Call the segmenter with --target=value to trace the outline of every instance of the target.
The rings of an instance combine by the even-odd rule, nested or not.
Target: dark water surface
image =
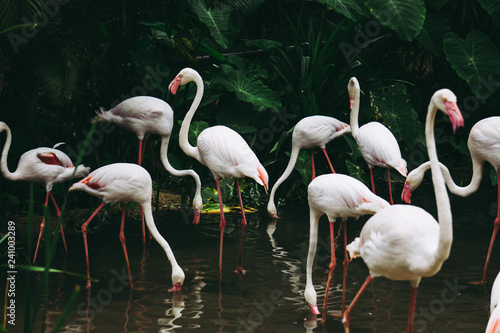
[[[222,281],[218,275],[219,215],[202,214],[200,226],[187,225],[180,211],[163,212],[155,215],[157,227],[169,243],[187,276],[180,296],[167,292],[172,286],[170,265],[163,251],[153,238],[143,246],[139,221],[128,217],[125,231],[134,285],[132,290],[127,283],[124,257],[118,236],[120,215],[107,216],[105,225],[89,234],[89,243],[91,275],[99,280],[89,291],[85,290],[85,281],[68,275],[52,274],[50,281],[50,293],[46,313],[45,331],[51,331],[76,285],[82,286],[77,302],[61,332],[189,332],[195,330],[206,332],[343,332],[341,321],[330,315],[324,327],[310,312],[303,296],[309,230],[308,207],[283,210],[281,220],[273,221],[264,213],[249,214],[242,265],[247,271],[246,275],[238,276],[233,272],[237,268],[240,237],[240,213],[227,214]],[[496,193],[490,184],[482,184],[482,191],[468,198],[451,197],[454,219],[454,241],[451,255],[436,276],[422,279],[418,293],[415,320],[415,332],[484,332],[489,314],[489,295],[493,281],[500,267],[500,251],[497,246],[493,253],[486,287],[469,284],[480,279],[496,212]],[[394,282],[380,277],[369,287],[352,313],[351,332],[406,332],[410,286],[408,282]],[[86,273],[84,245],[80,232],[68,232],[68,253],[59,247],[52,267],[82,274]],[[320,237],[313,275],[320,311],[322,307],[329,260],[328,223],[324,217],[320,223]],[[362,259],[355,259],[349,265],[346,301],[350,302],[368,274],[367,268]],[[336,250],[338,264],[334,275],[328,307],[329,313],[339,313],[341,301],[343,245]],[[427,188],[414,193],[414,204],[425,208],[435,216],[432,188]],[[354,240],[368,216],[357,220],[347,220],[348,240]],[[22,323],[23,296],[20,290],[17,296],[18,311],[17,322]],[[42,331],[40,316],[35,332]],[[78,225],[85,221],[73,221]],[[335,223],[336,231],[341,223]]]

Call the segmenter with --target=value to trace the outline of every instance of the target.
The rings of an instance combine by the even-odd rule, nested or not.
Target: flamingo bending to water
[[[452,178],[448,169],[443,164],[441,168],[447,185],[450,191],[454,194],[464,197],[468,196],[477,191],[480,185],[483,174],[483,166],[485,162],[489,162],[495,169],[497,173],[498,191],[497,198],[498,204],[497,211],[497,215],[494,222],[494,227],[488,250],[480,284],[485,284],[487,272],[491,254],[493,248],[500,223],[500,117],[496,116],[483,119],[476,123],[472,128],[470,132],[467,144],[471,155],[473,174],[469,185],[462,187],[456,185]],[[402,194],[402,198],[406,203],[411,203],[411,193],[422,183],[424,174],[430,167],[430,163],[426,162],[410,172],[406,180]]]
[[[443,176],[439,164],[434,135],[434,121],[438,108],[450,117],[454,130],[459,126],[463,126],[463,118],[456,104],[456,97],[449,89],[441,89],[434,93],[429,104],[425,130],[427,147],[431,165],[432,175],[438,213],[438,223],[431,215],[421,208],[408,205],[393,205],[382,210],[369,219],[362,229],[359,237],[347,247],[351,257],[361,256],[368,267],[370,273],[343,316],[343,321],[346,332],[349,332],[350,314],[353,308],[368,285],[372,278],[383,276],[390,279],[402,281],[409,280],[411,287],[410,307],[407,332],[412,333],[417,290],[422,277],[429,277],[435,275],[440,269],[443,263],[449,257],[453,237],[451,208]]]
[[[222,275],[222,251],[225,222],[220,186],[220,178],[225,177],[235,177],[242,215],[242,231],[240,249],[239,265],[237,269],[238,274],[244,272],[241,262],[244,231],[247,224],[239,185],[238,178],[249,177],[264,187],[267,193],[268,185],[268,176],[267,172],[246,142],[236,131],[224,126],[215,126],[205,129],[198,135],[196,147],[191,146],[188,140],[188,132],[191,121],[202,99],[204,87],[202,79],[198,72],[190,68],[183,68],[169,85],[169,89],[174,95],[180,86],[194,81],[197,87],[196,95],[189,110],[186,114],[180,130],[179,137],[181,149],[187,154],[209,168],[215,179],[219,198],[220,214],[221,218],[220,227],[219,275]]]
[[[171,277],[173,286],[170,291],[179,291],[184,281],[185,275],[181,268],[178,264],[172,251],[168,243],[161,235],[158,231],[154,222],[151,206],[152,184],[151,178],[148,172],[142,167],[136,164],[122,163],[115,163],[97,169],[91,173],[84,179],[70,187],[69,191],[77,190],[86,192],[103,200],[100,205],[85,223],[81,227],[85,246],[87,270],[87,288],[91,288],[87,236],[87,229],[88,225],[101,209],[108,203],[119,202],[123,204],[121,221],[120,238],[126,261],[130,284],[133,287],[132,279],[126,246],[126,241],[124,233],[124,224],[125,220],[126,204],[131,201],[136,202],[143,210],[148,229],[152,235],[164,250],[172,266],[172,275]]]
[[[46,192],[46,197],[45,204],[47,207],[49,196],[55,207],[58,218],[60,215],[60,210],[51,191],[54,184],[64,182],[75,177],[80,178],[88,175],[90,168],[80,165],[75,168],[71,160],[66,154],[59,150],[55,149],[58,145],[56,145],[52,148],[41,147],[27,151],[20,157],[17,168],[14,172],[10,172],[7,165],[7,157],[10,147],[12,139],[11,131],[7,124],[0,122],[0,133],[6,131],[6,138],[1,157],[0,166],[2,175],[7,179],[13,181],[25,181],[45,184]],[[39,235],[33,260],[34,263],[37,257],[40,241],[44,230],[45,220],[43,219],[40,225]],[[61,222],[60,226],[61,234],[64,246],[67,252],[67,247],[64,235],[63,226]]]
[[[272,187],[267,208],[269,215],[274,218],[278,218],[276,207],[274,201],[275,194],[279,186],[286,180],[293,170],[297,160],[298,155],[301,149],[311,149],[312,173],[312,179],[315,179],[315,169],[313,147],[320,147],[323,151],[333,174],[335,172],[327,153],[325,147],[327,143],[344,134],[350,132],[350,126],[332,117],[317,115],[304,118],[295,125],[292,136],[292,148],[288,165],[281,176]]]
[[[342,218],[344,233],[344,258],[342,304],[342,314],[344,310],[346,277],[348,263],[348,259],[346,247],[347,243],[346,228],[346,222],[347,218],[352,217],[358,218],[363,215],[373,214],[390,205],[388,202],[374,194],[362,183],[356,179],[346,175],[338,174],[329,174],[316,177],[308,186],[308,200],[310,211],[310,225],[309,248],[307,260],[305,297],[310,307],[313,314],[319,314],[316,303],[317,299],[312,280],[312,268],[317,246],[319,218],[326,213],[330,224],[331,258],[323,308],[322,322],[326,321],[326,308],[330,283],[336,263],[335,255],[334,234],[333,230],[335,219]]]
[[[360,88],[359,83],[354,76],[349,80],[348,89],[351,109],[350,120],[351,132],[358,145],[359,150],[369,167],[370,173],[372,191],[375,193],[373,170],[375,166],[387,168],[388,179],[390,200],[390,204],[393,204],[392,192],[390,176],[390,168],[395,168],[402,176],[407,177],[407,170],[406,161],[402,159],[400,150],[396,139],[390,130],[379,122],[371,122],[359,127],[358,120],[360,97]]]

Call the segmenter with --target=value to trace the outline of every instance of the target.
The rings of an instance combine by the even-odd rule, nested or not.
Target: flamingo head
[[[320,314],[316,304],[317,304],[317,295],[312,284],[307,284],[306,287],[304,294],[306,300],[311,310],[312,314],[316,315]]]
[[[170,290],[167,291],[171,292],[178,292],[180,291],[185,278],[185,275],[182,269],[177,265],[172,267],[172,277],[171,275],[173,286]]]
[[[455,95],[451,90],[447,89],[442,89],[435,92],[432,98],[432,100],[436,107],[442,111],[449,116],[453,128],[453,132],[455,132],[456,128],[464,126],[464,120],[462,115],[457,105],[457,99]]]
[[[278,219],[279,218],[277,214],[277,210],[275,205],[273,201],[274,200],[269,200],[267,208],[268,213],[270,217],[274,219]]]
[[[350,102],[350,106],[351,110],[352,108],[356,93],[356,90],[359,90],[360,88],[358,80],[357,81],[356,77],[352,77],[349,81],[348,86],[348,91]]]
[[[198,224],[200,220],[200,217],[203,206],[201,195],[197,196],[195,196],[195,198],[193,202],[194,217],[193,224]]]
[[[408,181],[406,181],[401,195],[401,199],[405,202],[409,204],[411,203],[411,197],[412,193],[409,182]]]
[[[175,284],[172,288],[167,291],[169,292],[180,292],[181,290],[182,284],[179,282]]]
[[[174,94],[176,93],[179,86],[184,85],[188,83],[197,79],[201,79],[201,78],[198,73],[194,69],[186,67],[180,71],[171,83],[170,82],[169,89],[173,95]]]

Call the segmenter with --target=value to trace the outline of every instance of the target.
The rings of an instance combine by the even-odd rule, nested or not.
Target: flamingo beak
[[[181,84],[182,78],[179,74],[178,77],[177,75],[173,81],[169,84],[169,89],[171,93],[175,95],[178,89]]]
[[[403,189],[401,196],[401,199],[405,202],[409,204],[411,203],[411,195],[412,195],[409,183],[407,182],[406,182]]]
[[[449,117],[452,124],[453,130],[454,134],[456,129],[456,128],[464,126],[464,120],[462,115],[456,103],[457,102],[446,101],[444,102],[446,111]]]
[[[180,292],[182,284],[180,283],[182,282],[179,282],[175,284],[172,288],[167,291],[169,292]]]
[[[321,314],[318,309],[316,305],[313,305],[309,303],[309,308],[310,306],[311,312],[312,314],[317,315]]]
[[[194,210],[194,218],[192,224],[196,225],[199,224],[200,218],[200,212],[196,210]]]

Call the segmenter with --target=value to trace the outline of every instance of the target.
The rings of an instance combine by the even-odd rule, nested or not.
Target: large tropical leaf
[[[257,10],[265,1],[266,0],[233,0],[232,3],[233,6],[238,9],[238,11],[242,13],[243,15],[247,16],[251,14]]]
[[[239,101],[238,100],[236,104],[225,108],[217,112],[216,119],[218,124],[226,126],[234,130],[242,135],[257,132],[256,128],[250,124],[253,118],[253,115],[250,104]]]
[[[233,91],[240,100],[251,103],[259,111],[267,108],[271,108],[279,112],[281,111],[281,103],[276,93],[274,92],[255,76],[251,71],[241,70],[234,70],[227,67],[223,67],[226,75],[226,79],[220,79],[220,83],[222,83],[228,91]]]
[[[442,46],[443,40],[445,33],[449,31],[449,24],[448,17],[444,13],[434,10],[428,10],[426,16],[424,25],[422,29],[416,38],[428,50],[436,56],[442,55]]]
[[[230,20],[232,9],[232,7],[221,2],[217,8],[207,8],[204,0],[190,0],[189,2],[198,17],[209,29],[212,36],[222,48],[226,49],[229,45],[229,36],[232,30],[236,30],[237,28],[230,25]]]
[[[405,140],[405,146],[408,150],[412,150],[416,144],[422,125],[419,120],[417,112],[414,109],[405,85],[401,83],[397,83],[386,88],[381,88],[370,92],[371,106],[376,116],[392,132],[398,141]]]
[[[493,20],[497,28],[500,28],[500,2],[498,1],[484,0],[478,0],[478,1],[483,8],[484,9],[489,13]]]
[[[355,0],[314,0],[317,2],[326,4],[329,8],[333,8],[333,9],[347,17],[347,18],[352,19],[358,16],[362,16],[362,10],[359,6]]]
[[[42,10],[44,6],[44,1],[40,0],[2,0],[0,3],[0,34],[10,31],[14,29],[19,29],[26,26],[33,27],[35,23],[39,24],[48,18],[48,13],[43,12]],[[34,33],[30,32],[30,36]],[[25,35],[20,37],[26,37]]]
[[[465,41],[455,33],[450,32],[445,35],[443,46],[446,57],[448,61],[460,77],[467,81],[476,97],[481,100],[486,100],[498,89],[500,80],[500,55],[494,43],[483,33],[477,30],[473,30],[467,34]]]
[[[426,12],[424,0],[369,0],[365,3],[375,17],[383,24],[396,31],[399,38],[409,41],[413,40],[419,33],[424,23]]]

